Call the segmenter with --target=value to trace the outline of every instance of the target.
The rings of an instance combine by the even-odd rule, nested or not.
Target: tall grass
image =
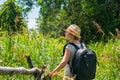
[[[96,79],[94,80],[119,80],[120,74],[120,60],[119,62],[120,58],[120,51],[119,53],[120,49],[120,47],[119,43],[120,45],[120,40],[110,40],[106,43],[102,42],[93,44],[92,43],[88,46],[92,49],[95,50],[96,54],[97,52],[98,63],[97,68],[97,72]]]
[[[51,70],[57,66],[62,58],[61,56],[62,54],[62,49],[64,45],[66,42],[63,37],[61,37],[57,39],[49,38],[49,34],[48,36],[45,36],[42,34],[37,33],[33,31],[34,32],[24,32],[24,34],[19,34],[10,36],[6,35],[0,37],[0,60],[2,60],[2,63],[1,61],[0,66],[6,66],[19,67],[23,66],[21,67],[29,68],[28,64],[25,58],[25,55],[28,54],[31,56],[33,63],[35,67],[41,68],[42,65],[46,65],[47,67],[47,69]],[[108,43],[101,42],[97,43],[90,43],[88,46],[96,52],[99,64],[98,66],[97,64],[97,71],[95,80],[119,80],[120,74],[120,44],[120,40],[109,40]],[[31,75],[21,75],[17,74],[19,75],[14,75],[10,76],[8,75],[0,76],[0,80],[28,80],[33,79],[33,76]],[[55,76],[54,75],[53,80],[61,80],[61,77],[57,76]],[[60,72],[62,74],[64,73],[62,69]]]

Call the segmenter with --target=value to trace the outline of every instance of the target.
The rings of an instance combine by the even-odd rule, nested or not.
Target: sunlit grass
[[[0,37],[0,60],[2,61],[0,64],[0,66],[7,66],[18,67],[23,66],[21,67],[29,68],[28,64],[25,58],[25,54],[30,55],[33,62],[34,66],[39,68],[43,65],[46,65],[48,70],[51,70],[57,66],[62,58],[62,49],[64,45],[66,42],[63,37],[59,37],[58,39],[50,38],[48,37],[50,36],[45,36],[42,34],[34,32],[32,32],[32,35],[30,32],[26,32],[23,34],[19,34],[11,36],[5,35]],[[119,80],[120,74],[120,40],[112,40],[112,39],[105,43],[104,42],[90,43],[88,46],[89,48],[94,50],[96,52],[99,64],[97,66],[97,71],[95,80]],[[12,76],[6,75],[2,76],[0,76],[0,79],[3,80],[28,80],[34,76],[30,75],[14,75]],[[54,75],[53,80],[61,80],[61,77],[57,76],[55,76]],[[62,69],[60,72],[60,73],[64,73]]]

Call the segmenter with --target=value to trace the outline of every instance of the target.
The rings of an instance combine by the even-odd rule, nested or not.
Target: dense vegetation
[[[40,8],[39,15],[39,19],[38,17],[37,22],[39,29],[39,31],[45,34],[50,34],[52,38],[53,37],[58,37],[61,33],[62,35],[62,30],[69,26],[71,24],[77,24],[82,29],[82,33],[81,34],[85,41],[88,42],[92,40],[92,41],[96,41],[101,40],[101,37],[104,37],[104,41],[105,40],[109,39],[108,35],[109,36],[111,37],[111,34],[115,35],[116,33],[115,29],[117,28],[119,31],[120,27],[120,0],[76,0],[78,1],[74,0],[7,0],[6,3],[1,6],[0,11],[0,19],[1,17],[0,24],[0,28],[7,28],[8,31],[8,28],[13,29],[11,30],[16,31],[15,29],[21,30],[21,28],[23,28],[26,22],[24,21],[24,17],[27,17],[27,12],[28,14],[30,10],[36,6]],[[99,26],[97,25],[96,24],[96,23],[100,25]],[[8,5],[10,6],[7,6]]]
[[[0,32],[4,32],[3,31],[10,33],[9,34],[17,32],[22,32],[25,27],[27,26],[25,22],[25,18],[24,20],[22,13],[22,8],[15,4],[14,0],[8,0],[8,1],[4,3],[4,4],[0,9]]]
[[[119,32],[120,26],[120,0],[7,0],[4,4],[0,6],[0,60],[0,66],[22,67],[29,68],[28,64],[25,58],[25,55],[28,54],[31,56],[33,63],[35,67],[41,68],[41,66],[45,64],[46,65],[48,70],[52,70],[59,62],[62,58],[61,56],[62,54],[62,49],[66,41],[65,41],[63,36],[60,36],[60,34],[63,34],[61,30],[67,27],[71,24],[75,24],[79,25],[82,30],[81,34],[88,47],[94,50],[97,54],[99,64],[97,66],[97,72],[95,80],[119,80],[120,74],[120,39],[120,30]],[[40,9],[39,17],[37,20],[38,25],[39,29],[40,32],[32,31],[28,31],[27,28],[27,20],[25,20],[25,18],[34,5],[36,5],[41,8]],[[32,75],[2,75],[4,76],[0,76],[0,80],[28,80],[31,78],[33,78]],[[60,80],[63,76],[63,70],[62,70],[58,73],[59,75],[58,76],[54,76],[52,80]]]
[[[19,34],[11,36],[5,35],[1,37],[0,38],[0,60],[2,60],[2,62],[0,64],[2,66],[22,67],[29,68],[28,64],[25,58],[25,55],[28,54],[31,56],[33,63],[35,67],[41,68],[42,65],[46,65],[48,70],[52,70],[58,64],[62,57],[61,58],[62,53],[62,49],[64,45],[66,42],[62,36],[57,39],[51,38],[50,39],[48,34],[48,36],[44,36],[43,34],[39,34],[33,31],[34,32],[24,32],[24,34]],[[120,40],[112,40],[112,39],[105,43],[103,42],[91,43],[88,45],[87,46],[95,51],[97,54],[99,64],[97,66],[97,74],[95,80],[119,80],[119,76],[120,76],[119,72],[120,72],[120,52],[119,54],[120,48]],[[0,79],[3,80],[9,79],[14,80],[28,80],[34,77],[27,75],[26,76],[20,75],[14,75],[10,76],[10,75],[8,76],[0,76]],[[53,80],[61,80],[61,79],[63,76],[63,71],[62,69],[59,73],[59,76],[55,76],[54,75]]]
[[[116,28],[120,29],[120,1],[118,0],[48,0],[44,1],[40,0],[36,0],[38,1],[38,5],[40,5],[40,16],[38,20],[40,29],[43,33],[51,33],[51,30],[54,31],[52,34],[52,36],[58,36],[56,34],[57,34],[61,33],[61,30],[66,28],[67,27],[71,24],[75,24],[79,25],[82,30],[82,34],[81,34],[84,38],[85,41],[88,42],[91,40],[97,41],[101,39],[102,35],[106,34],[104,37],[104,39],[108,38],[108,36],[111,36],[110,33],[115,34],[116,34],[115,29]],[[94,25],[93,20],[101,26],[99,27],[95,25]],[[102,32],[100,29],[100,28],[103,30]],[[55,34],[53,33],[57,33]]]

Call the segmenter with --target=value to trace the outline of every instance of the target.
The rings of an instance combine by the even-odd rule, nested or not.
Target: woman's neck
[[[78,40],[73,40],[69,42],[80,44],[79,43],[81,42]]]

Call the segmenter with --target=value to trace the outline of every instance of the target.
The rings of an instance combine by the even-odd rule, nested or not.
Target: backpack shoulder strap
[[[79,48],[75,43],[68,43],[72,45],[77,49],[79,49]],[[83,48],[87,48],[84,43],[80,43],[82,49]]]
[[[79,48],[76,44],[72,43],[68,43],[64,45],[63,50],[63,55],[61,56],[64,56],[65,48],[65,47],[69,44],[73,45],[76,49],[80,49]],[[82,45],[81,44],[81,46],[82,46]]]
[[[73,45],[76,49],[80,49],[79,48],[75,43],[69,43],[65,44],[65,46],[63,48],[63,55],[61,56],[64,56],[65,48],[68,44],[69,44]],[[86,48],[85,44],[83,43],[79,43],[81,44],[81,48]]]
[[[72,45],[77,49],[79,49],[79,48],[76,44],[72,43],[68,43]]]
[[[65,48],[69,43],[65,44],[63,48],[63,52],[62,56],[64,56]]]
[[[81,43],[81,47],[87,49],[86,45],[83,43]]]

